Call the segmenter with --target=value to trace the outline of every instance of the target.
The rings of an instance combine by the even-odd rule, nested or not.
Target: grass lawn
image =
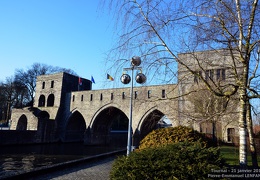
[[[239,148],[234,146],[221,146],[220,148],[220,152],[222,156],[226,161],[229,165],[239,165]],[[248,152],[248,166],[251,166],[252,165],[251,156],[250,152]],[[258,154],[258,163],[260,166],[260,157],[259,157],[260,155]]]

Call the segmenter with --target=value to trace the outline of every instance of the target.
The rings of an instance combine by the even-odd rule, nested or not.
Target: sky
[[[114,23],[109,13],[105,8],[101,8],[98,0],[1,0],[0,3],[0,68],[0,81],[4,81],[8,77],[14,76],[15,70],[20,69],[26,70],[31,67],[33,63],[40,63],[48,65],[71,69],[77,73],[81,77],[91,79],[92,75],[96,83],[93,85],[93,89],[101,89],[106,83],[106,87],[114,87],[113,83],[106,79],[106,73],[107,69],[104,65],[106,55],[113,45],[114,32],[113,31]]]

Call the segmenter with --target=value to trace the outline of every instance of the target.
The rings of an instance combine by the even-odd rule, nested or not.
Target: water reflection
[[[11,173],[22,171],[29,171],[34,169],[34,168],[46,166],[64,162],[90,156],[112,151],[122,149],[122,147],[98,146],[86,146],[82,144],[78,143],[73,143],[65,144],[59,143],[61,144],[55,144],[33,145],[8,146],[0,147],[0,178]]]

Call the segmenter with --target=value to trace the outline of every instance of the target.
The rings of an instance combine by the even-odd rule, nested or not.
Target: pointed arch
[[[16,130],[23,131],[27,130],[27,125],[28,121],[26,116],[23,114],[19,119],[17,125]]]
[[[140,141],[149,133],[153,130],[158,129],[158,122],[165,116],[162,112],[155,108],[153,108],[145,114],[139,124],[139,127],[137,128],[137,132],[135,132],[135,136],[136,141],[135,143],[139,144]]]
[[[69,118],[66,126],[65,133],[65,141],[68,142],[79,142],[84,141],[84,136],[86,129],[86,125],[85,120],[81,113],[79,111],[75,111]]]
[[[44,107],[45,105],[45,96],[44,95],[40,95],[38,102],[38,107]]]
[[[48,112],[46,111],[40,111],[37,115],[38,118],[47,119],[49,119],[50,116]]]
[[[119,146],[123,144],[124,145],[126,144],[127,138],[127,132],[129,119],[128,118],[123,111],[116,107],[112,106],[107,106],[105,107],[104,107],[99,111],[98,112],[92,121],[91,128],[91,144],[106,144]]]
[[[50,94],[47,99],[47,107],[52,107],[54,104],[54,98],[55,100],[54,94]]]

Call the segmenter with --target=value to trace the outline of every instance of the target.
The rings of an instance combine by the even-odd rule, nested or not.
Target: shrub
[[[211,172],[211,169],[218,169],[223,168],[224,162],[220,155],[219,149],[214,147],[207,148],[200,142],[189,142],[185,141],[187,142],[183,142],[172,144],[157,148],[148,148],[141,151],[133,152],[128,156],[122,156],[115,160],[110,173],[110,178],[113,180],[125,180],[129,179],[133,180],[148,179],[207,179],[208,174]]]
[[[153,131],[148,134],[140,143],[139,150],[152,147],[158,147],[179,142],[187,141],[191,142],[200,141],[206,146],[211,146],[212,144],[211,140],[208,138],[203,134],[191,128],[183,126],[176,126],[178,127],[161,128]]]

